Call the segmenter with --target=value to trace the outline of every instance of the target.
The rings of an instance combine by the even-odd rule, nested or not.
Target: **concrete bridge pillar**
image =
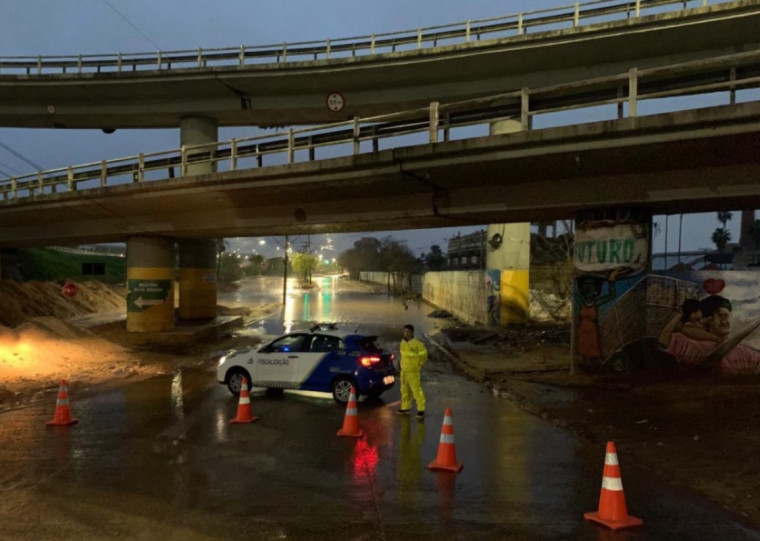
[[[214,240],[204,239],[184,239],[179,242],[179,319],[186,320],[213,319],[217,314],[216,308],[217,298],[216,265],[216,248]]]
[[[575,276],[573,287],[573,322],[571,343],[574,352],[573,361],[581,358],[585,366],[596,367],[605,362],[620,370],[627,369],[633,351],[626,346],[639,343],[646,335],[651,322],[647,318],[661,316],[661,312],[651,310],[650,303],[676,310],[680,308],[678,298],[683,295],[677,280],[658,278],[647,279],[647,274],[651,268],[651,212],[645,209],[607,208],[579,212],[575,218],[576,222],[573,255]],[[654,327],[659,331],[664,322],[654,319]]]
[[[504,325],[528,321],[529,311],[530,223],[516,223],[514,224],[488,224],[486,243],[486,285],[489,290],[489,322],[493,324]]]
[[[180,129],[180,144],[183,146],[189,146],[213,143],[218,142],[218,123],[216,119],[204,117],[186,117],[181,120]],[[188,176],[198,175],[212,173],[216,172],[216,164],[209,162],[193,164],[188,166],[187,173]],[[216,147],[208,146],[194,152],[191,150],[188,151],[188,157],[192,157],[196,153],[200,154],[209,152]]]
[[[174,330],[174,273],[175,263],[174,240],[160,237],[132,237],[127,240],[127,309],[126,328],[128,332],[162,332]]]
[[[488,299],[489,320],[491,324],[505,325],[527,322],[529,314],[530,222],[509,224],[488,224],[486,243],[486,286],[489,290]],[[522,130],[521,122],[514,120],[506,119],[491,123],[489,129],[490,135],[514,133]]]

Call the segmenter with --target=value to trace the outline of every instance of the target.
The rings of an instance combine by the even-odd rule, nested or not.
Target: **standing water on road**
[[[342,330],[359,332],[365,334],[378,335],[383,340],[399,342],[403,325],[407,323],[414,325],[418,336],[448,325],[450,320],[432,318],[427,315],[435,309],[420,300],[404,300],[384,292],[371,292],[371,286],[350,281],[338,276],[318,276],[313,279],[314,287],[309,289],[298,288],[296,279],[289,280],[285,310],[255,323],[250,327],[266,335],[276,335],[296,329],[303,329],[316,322],[336,322]],[[282,279],[268,277],[262,277],[258,279],[241,281],[239,289],[231,293],[219,294],[219,304],[252,305],[282,301]]]

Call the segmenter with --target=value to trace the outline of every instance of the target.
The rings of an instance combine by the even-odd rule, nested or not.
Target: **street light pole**
[[[283,283],[283,294],[282,303],[284,308],[286,303],[287,291],[288,269],[288,253],[289,239],[289,235],[285,235],[284,260]]]

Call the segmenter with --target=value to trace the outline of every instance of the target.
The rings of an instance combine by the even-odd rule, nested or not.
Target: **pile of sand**
[[[43,317],[32,319],[13,329],[0,325],[0,381],[7,390],[18,390],[33,380],[42,382],[49,380],[51,385],[55,385],[59,379],[70,379],[87,380],[92,373],[106,373],[125,361],[132,358],[132,354],[120,346],[99,338],[86,331],[53,317]]]
[[[63,283],[34,281],[22,282],[3,280],[0,284],[0,325],[14,327],[21,324],[31,318],[42,316],[52,316],[56,318],[65,319],[95,313],[122,310],[127,310],[124,292],[100,282],[89,281],[85,282],[72,282],[77,286],[78,292],[73,298],[67,298],[61,291]]]

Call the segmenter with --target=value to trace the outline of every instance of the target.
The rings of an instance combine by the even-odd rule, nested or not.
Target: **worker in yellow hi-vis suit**
[[[401,392],[401,408],[397,410],[397,414],[409,414],[413,398],[417,407],[416,418],[424,419],[426,400],[421,384],[421,368],[428,358],[427,350],[423,342],[414,337],[414,327],[408,323],[403,329],[403,338],[400,344]]]

